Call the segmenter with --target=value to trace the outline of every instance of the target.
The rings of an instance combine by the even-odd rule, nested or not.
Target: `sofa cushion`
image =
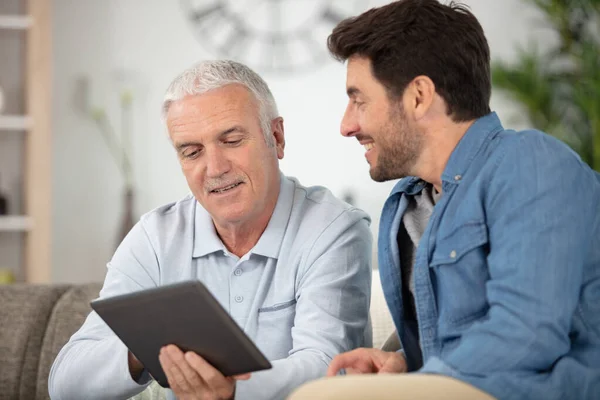
[[[28,400],[35,399],[37,381],[36,377],[38,368],[41,347],[48,321],[55,303],[66,290],[68,286],[49,286],[18,284],[4,286],[0,292],[0,361],[0,386],[3,398]]]
[[[37,373],[37,387],[36,400],[49,400],[48,387],[48,376],[53,362],[61,348],[66,344],[71,336],[80,328],[91,309],[89,305],[90,301],[98,297],[102,285],[98,283],[89,284],[79,285],[71,288],[64,293],[56,303],[50,317],[41,348],[40,353],[39,367]]]

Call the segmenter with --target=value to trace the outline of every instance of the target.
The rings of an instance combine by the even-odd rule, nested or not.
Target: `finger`
[[[235,375],[232,377],[236,380],[249,380],[251,377],[251,373],[247,373],[245,374]]]
[[[345,368],[345,373],[348,375],[359,374],[363,373],[361,371],[354,368]]]
[[[170,345],[167,350],[171,359],[175,361],[176,364],[182,372],[184,376],[189,384],[193,393],[197,393],[206,390],[207,386],[201,377],[193,367],[187,360],[184,353],[176,346]]]
[[[165,348],[162,348],[159,354],[159,360],[167,379],[170,387],[180,398],[181,394],[189,393],[190,389],[186,379],[173,360],[169,356],[165,350]]]
[[[354,358],[355,351],[351,351],[349,352],[340,354],[334,357],[329,366],[327,372],[326,376],[330,377],[337,375],[340,370],[343,369],[352,368]]]
[[[358,349],[335,356],[330,364],[327,372],[327,376],[335,376],[341,368],[348,369],[353,369],[360,373],[372,373],[374,369],[373,361],[367,349]]]
[[[187,393],[196,393],[204,391],[206,389],[206,385],[198,374],[186,360],[182,351],[175,346],[169,344],[164,350],[165,355],[170,360],[172,367],[171,367],[175,374],[175,377],[178,381],[178,385]]]
[[[379,373],[403,373],[407,371],[407,367],[405,359],[403,355],[399,353],[391,353],[389,357],[385,360],[382,366],[379,371]]]
[[[196,353],[190,351],[185,354],[185,358],[190,365],[208,386],[209,390],[216,394],[221,398],[228,398],[232,396],[234,391],[235,381],[231,379],[227,379],[224,375]]]

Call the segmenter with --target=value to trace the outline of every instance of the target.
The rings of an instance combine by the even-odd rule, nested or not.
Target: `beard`
[[[412,175],[418,157],[421,151],[422,145],[422,138],[415,129],[411,127],[407,120],[406,116],[401,104],[397,107],[393,107],[387,122],[378,136],[379,138],[376,144],[378,155],[375,166],[370,169],[370,176],[374,181],[381,182],[402,178]]]

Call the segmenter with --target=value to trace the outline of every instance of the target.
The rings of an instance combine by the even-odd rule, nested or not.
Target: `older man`
[[[370,292],[371,238],[367,214],[339,200],[323,187],[304,187],[297,181],[281,174],[278,162],[284,155],[284,127],[272,95],[264,81],[246,66],[230,61],[202,62],[187,70],[174,80],[167,92],[163,109],[170,137],[192,194],[146,214],[123,241],[109,264],[101,298],[186,280],[202,280],[218,300],[272,362],[273,369],[256,373],[244,381],[222,375],[194,352],[185,354],[173,345],[161,349],[160,360],[171,385],[168,398],[197,399],[268,399],[281,399],[301,383],[324,375],[331,360],[336,354],[369,344],[367,339]],[[151,381],[143,367],[95,313],[91,313],[81,328],[62,349],[51,370],[49,388],[52,399],[120,399],[139,393]]]

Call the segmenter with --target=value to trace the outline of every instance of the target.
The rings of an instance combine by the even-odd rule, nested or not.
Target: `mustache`
[[[364,134],[360,133],[355,135],[355,138],[359,141],[371,139],[373,138],[369,135]]]
[[[230,186],[236,184],[245,182],[245,178],[242,176],[232,176],[228,177],[211,178],[210,180],[205,181],[204,186],[205,191],[210,192],[214,190]]]

